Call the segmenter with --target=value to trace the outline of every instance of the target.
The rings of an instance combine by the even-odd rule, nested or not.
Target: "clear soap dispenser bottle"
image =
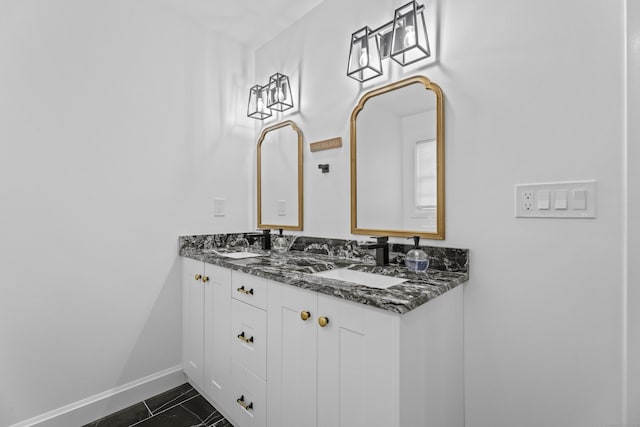
[[[288,242],[286,238],[284,238],[283,233],[283,229],[279,229],[279,233],[278,237],[274,240],[274,242],[272,246],[272,250],[277,254],[280,255],[285,253],[288,249]]]
[[[405,257],[405,264],[408,269],[412,271],[419,272],[424,272],[428,269],[429,265],[429,260],[428,256],[425,251],[420,248],[419,244],[420,236],[413,236],[414,242],[414,248],[408,251]]]

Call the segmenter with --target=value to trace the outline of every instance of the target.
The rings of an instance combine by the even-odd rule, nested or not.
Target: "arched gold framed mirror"
[[[376,89],[363,95],[352,113],[350,122],[351,156],[351,232],[355,234],[380,235],[403,237],[418,236],[429,239],[444,239],[445,232],[444,165],[444,119],[443,94],[440,87],[424,76],[414,76]]]
[[[303,134],[299,127],[292,121],[285,121],[266,128],[262,131],[257,143],[257,228],[267,229],[303,230],[303,224]]]

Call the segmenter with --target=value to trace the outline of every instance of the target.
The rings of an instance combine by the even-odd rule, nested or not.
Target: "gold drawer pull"
[[[247,404],[244,400],[244,395],[240,395],[242,396],[236,400],[238,404],[242,406],[244,410],[248,411],[253,409],[253,404],[252,402]]]
[[[238,338],[244,342],[248,344],[252,343],[254,342],[254,338],[252,335],[249,339],[245,337],[245,333],[244,330],[241,334],[237,335]]]
[[[209,277],[207,276],[203,276],[202,279],[203,282],[205,283],[209,281]]]
[[[304,321],[308,320],[309,319],[311,315],[309,311],[302,311],[300,314],[301,319]]]
[[[253,295],[254,293],[253,287],[252,289],[246,290],[243,284],[240,288],[237,288],[237,291],[243,293],[247,295]]]
[[[322,327],[326,327],[329,322],[329,318],[325,317],[320,317],[318,320],[318,324]]]
[[[201,280],[202,278],[202,276],[198,274],[197,274],[194,276],[195,280]]]

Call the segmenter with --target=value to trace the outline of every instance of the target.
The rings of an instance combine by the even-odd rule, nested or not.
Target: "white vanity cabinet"
[[[393,334],[394,314],[322,294],[270,281],[269,286],[268,324],[269,330],[268,373],[268,425],[285,427],[304,426],[338,427],[377,426],[392,426],[397,414],[390,403],[397,392],[397,373],[393,369],[397,338]]]
[[[230,345],[231,339],[230,335],[231,327],[231,271],[221,267],[205,264],[205,274],[210,275],[210,279],[205,285],[205,310],[204,317],[205,325],[204,330],[205,336],[204,355],[205,386],[204,391],[220,408],[221,412],[226,413],[231,399],[231,352]]]
[[[196,386],[204,390],[204,343],[205,339],[204,328],[205,288],[203,278],[207,277],[205,273],[205,266],[203,262],[182,257],[183,275],[183,290],[182,294],[183,306],[183,368],[185,373]]]
[[[463,388],[462,286],[457,287],[404,314],[400,314],[189,259],[183,257],[183,352],[184,370],[190,381],[237,427],[464,427]]]
[[[318,331],[318,298],[315,292],[270,281],[268,300],[268,331],[269,339],[267,365],[267,398],[268,410],[267,414],[268,426],[315,426],[317,417],[317,373],[318,345],[317,341]]]
[[[266,427],[267,405],[267,347],[268,343],[267,326],[267,280],[262,278],[237,271],[232,271],[232,346],[232,388],[233,401],[230,411],[232,421],[236,427]]]
[[[231,405],[231,320],[231,270],[187,258],[183,258],[183,368],[190,381],[213,402],[220,411],[226,414]]]
[[[269,340],[267,374],[268,426],[289,427],[387,427],[440,426],[463,427],[462,300],[461,286],[403,315],[274,282],[269,282],[268,327]],[[323,318],[329,322],[322,326],[318,321]]]

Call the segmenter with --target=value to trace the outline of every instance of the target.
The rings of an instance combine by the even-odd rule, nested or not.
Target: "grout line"
[[[183,401],[172,406],[161,411],[156,413],[155,415],[158,415],[176,407],[181,405],[186,402],[194,399],[200,396],[198,393],[196,396],[193,396]]]
[[[204,427],[207,427],[207,423],[211,421],[211,419],[218,415],[222,417],[220,420],[216,421],[211,425],[214,426],[220,422],[226,420],[219,412],[214,406],[213,408],[213,412],[210,414],[204,419],[201,418],[196,414],[181,404],[180,406],[181,406],[186,410],[191,413],[195,416],[201,421],[200,425]]]
[[[213,425],[217,424],[220,421],[225,419],[219,411],[214,407],[214,412],[213,412],[203,420],[203,424],[205,424],[205,425],[209,422],[217,415],[221,416],[223,418],[219,420],[214,422]]]
[[[205,422],[196,414],[195,413],[184,406],[180,405],[181,407],[187,411],[195,416],[200,422],[200,423],[195,426],[191,426],[193,427],[197,427],[206,425],[205,424]]]
[[[191,388],[191,389],[179,395],[165,403],[156,409],[156,413],[159,413],[162,408],[177,401],[195,389]],[[179,402],[176,404],[179,404],[185,401],[189,400],[195,396],[192,397]]]
[[[149,413],[149,417],[152,417],[153,415],[152,411],[149,408],[145,401],[143,400],[142,402],[145,406],[147,410]]]
[[[215,415],[217,411],[216,411],[208,415],[203,421],[202,419],[202,424],[206,426],[207,423],[212,419],[213,415]]]
[[[181,405],[181,404],[191,400],[201,395],[198,395],[200,394],[197,395],[192,397],[163,410],[144,420],[142,420],[131,425],[128,427],[133,427],[145,421],[158,415],[168,411],[176,407]]]
[[[157,409],[155,414],[151,411],[145,400],[141,402],[145,407],[150,415],[142,420],[138,421],[133,424],[129,425],[129,427],[137,426],[142,423],[163,413],[180,406],[187,411],[195,416],[200,422],[199,424],[189,427],[218,427],[229,426],[233,427],[225,417],[213,406],[213,412],[207,416],[204,420],[195,413],[182,405],[187,402],[200,396],[202,396],[199,393],[173,405],[165,408],[164,407],[174,402],[194,390],[197,392],[193,387],[191,389],[164,404]],[[222,417],[210,425],[206,425],[218,416]],[[160,410],[161,408],[165,409]]]

